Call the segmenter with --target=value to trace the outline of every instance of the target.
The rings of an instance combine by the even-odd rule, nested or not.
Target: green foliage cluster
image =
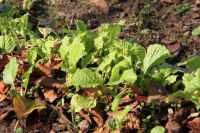
[[[165,62],[166,59],[173,57],[165,46],[158,44],[150,45],[147,50],[136,42],[118,39],[117,38],[125,21],[123,20],[115,24],[105,24],[99,27],[97,33],[93,33],[87,29],[85,23],[77,19],[76,22],[77,30],[64,29],[57,34],[44,35],[44,39],[39,37],[40,32],[32,33],[28,21],[28,13],[19,18],[13,18],[13,16],[17,11],[8,5],[0,6],[1,15],[0,13],[0,51],[2,55],[11,53],[20,43],[25,44],[32,44],[29,49],[27,54],[27,58],[31,66],[27,72],[22,77],[23,81],[22,86],[24,87],[26,95],[30,75],[35,67],[36,62],[44,63],[48,61],[51,56],[58,53],[61,57],[57,60],[62,60],[63,62],[61,69],[67,74],[68,78],[66,82],[67,86],[74,88],[78,91],[80,87],[84,88],[93,89],[97,87],[100,89],[103,95],[109,90],[103,86],[109,86],[113,91],[112,95],[114,98],[111,109],[114,113],[115,119],[108,122],[108,124],[112,130],[121,128],[127,113],[132,109],[128,105],[121,114],[117,114],[119,102],[122,96],[129,91],[125,91],[118,93],[118,87],[122,84],[129,84],[127,85],[135,84],[147,91],[150,81],[154,81],[163,85],[164,86],[174,84],[177,80],[178,72],[184,73],[184,75],[180,81],[185,85],[185,89],[176,92],[168,97],[168,100],[175,97],[184,97],[190,99],[199,108],[200,101],[199,97],[200,91],[200,66],[199,62],[200,57],[194,57],[185,62],[180,63],[176,67]],[[97,103],[97,99],[84,97],[75,93],[71,100],[71,104],[75,111],[77,112],[84,108],[94,108]],[[16,58],[12,58],[3,71],[3,80],[14,88],[14,83],[18,67],[18,65]],[[195,74],[191,74],[187,70],[179,67],[183,65],[196,70]],[[20,42],[19,36],[23,37],[23,41]],[[19,47],[21,51],[25,46],[23,47]],[[27,40],[27,35],[31,39]],[[63,35],[61,37],[57,35]]]

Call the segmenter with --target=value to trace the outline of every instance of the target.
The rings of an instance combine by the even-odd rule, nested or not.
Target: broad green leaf
[[[112,111],[116,114],[118,110],[119,102],[123,94],[124,96],[124,94],[128,92],[125,90],[121,92],[116,96],[115,97],[112,103],[112,108],[111,106]]]
[[[24,94],[26,94],[26,92],[28,85],[30,74],[32,73],[34,65],[33,67],[33,64],[23,76],[23,84],[22,84],[25,89],[25,90]]]
[[[17,28],[19,33],[20,33],[25,39],[28,32],[28,18],[29,14],[27,13],[23,15],[23,16],[18,19],[19,20],[18,24],[16,28]]]
[[[78,37],[74,38],[74,39],[71,45],[70,44],[69,53],[69,61],[70,65],[74,65],[75,66],[78,61],[84,56],[88,53],[84,52],[86,51],[85,47],[86,48],[84,43],[82,41],[79,35]]]
[[[198,57],[194,57],[184,62],[177,64],[180,66],[184,65],[191,68],[196,69],[200,68],[200,56],[196,56]]]
[[[17,128],[16,132],[15,130],[14,133],[23,133],[23,129],[20,127],[21,128]]]
[[[19,65],[18,64],[16,61],[16,57],[15,57],[11,59],[10,59],[9,63],[6,65],[3,71],[3,78],[4,82],[10,85],[14,88],[15,88],[14,85],[15,78],[18,70]]]
[[[119,81],[122,75],[123,74],[119,74],[125,70],[129,69],[130,67],[131,69],[131,65],[130,62],[126,60],[123,60],[121,61],[112,68],[111,76],[109,81],[108,84],[113,83],[111,82]]]
[[[126,106],[122,113],[118,114],[115,115],[116,120],[119,125],[118,124],[119,128],[121,128],[123,123],[125,119],[125,117],[132,108],[131,106]]]
[[[77,27],[77,30],[82,31],[86,31],[87,29],[87,27],[84,22],[80,20],[76,20],[75,22]]]
[[[74,109],[75,107],[75,112],[78,112],[82,110],[80,109],[89,108],[90,109],[96,107],[97,101],[91,97],[86,97],[76,94],[74,95],[73,96],[71,100],[71,105]]]
[[[133,72],[133,69],[126,69],[128,70],[124,70],[124,71],[121,75],[119,79],[119,80],[111,82],[109,80],[109,83],[107,84],[112,85],[116,85],[121,83],[128,84],[129,84],[129,85],[134,83],[137,79],[137,77],[136,73]]]
[[[0,7],[0,12],[2,13],[6,13],[10,11],[11,9],[12,11],[12,5],[8,4],[4,3],[6,4],[2,4]]]
[[[21,96],[18,96],[14,98],[13,101],[14,109],[17,114],[17,115],[19,119],[24,116],[28,115],[32,112],[37,109],[40,110],[44,109],[45,108],[47,107],[41,103],[40,102],[27,99],[25,97]]]
[[[111,64],[111,62],[115,59],[116,55],[116,52],[110,52],[108,56],[104,57],[104,62],[103,60],[97,69],[99,71],[103,71],[105,68],[106,67]]]
[[[168,84],[169,85],[175,82],[177,77],[177,75],[171,75],[170,77],[170,74],[175,74],[177,72],[186,72],[186,70],[182,68],[175,66],[165,63],[164,63],[158,67],[159,68],[154,71],[155,74],[153,75],[152,76],[156,82],[160,83],[164,86]]]
[[[1,54],[7,54],[11,52],[12,50],[13,52],[13,48],[14,49],[16,45],[14,41],[13,37],[12,37],[8,35],[3,35],[5,36],[0,36],[0,46]]]
[[[198,69],[195,74],[196,75],[188,74],[190,73],[185,73],[183,77],[183,83],[185,86],[185,87],[184,91],[191,92],[193,92],[195,90],[200,90],[200,76],[199,78],[200,73],[200,69]]]
[[[79,86],[88,88],[91,87],[95,87],[99,85],[102,85],[103,81],[102,76],[98,73],[87,68],[83,68],[85,69],[78,69],[73,75],[71,80],[71,84],[75,86]]]
[[[53,40],[50,40],[46,41],[42,48],[42,50],[45,54],[45,55],[49,56],[54,45],[54,41]]]
[[[26,58],[27,58],[29,63],[32,64],[34,64],[37,57],[37,49],[35,48],[29,48],[28,52],[27,53]]]
[[[132,47],[133,51],[134,51],[134,55],[138,58],[139,61],[143,61],[146,55],[146,53],[145,48],[140,45],[139,45],[136,43],[134,43]]]
[[[163,63],[165,60],[166,59],[173,56],[170,55],[170,54],[169,50],[164,46],[157,44],[153,44],[155,45],[150,45],[147,50],[147,54],[144,59],[143,64],[143,69],[144,73],[148,72],[153,66],[156,66]]]
[[[150,133],[165,133],[165,128],[162,126],[157,126],[153,128]]]
[[[109,127],[112,131],[116,129],[116,123],[112,120],[108,120],[107,124],[108,124]]]
[[[66,63],[68,62],[69,50],[70,41],[71,39],[67,36],[63,38],[65,39],[62,40],[62,43],[58,51],[60,54],[62,60]]]
[[[86,56],[86,57],[81,60],[81,64],[82,68],[85,68],[92,60],[93,58],[94,60],[94,52],[92,52],[87,55]]]
[[[192,35],[198,35],[196,36],[200,35],[200,26],[199,26],[192,31]]]

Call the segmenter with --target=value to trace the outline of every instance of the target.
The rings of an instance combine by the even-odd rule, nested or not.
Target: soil
[[[200,25],[200,5],[195,2],[199,0],[182,0],[177,4],[165,2],[165,0],[114,0],[106,1],[110,11],[106,11],[99,7],[88,2],[80,0],[58,0],[55,5],[48,4],[48,0],[36,1],[33,6],[29,11],[30,15],[40,20],[40,27],[50,27],[57,31],[66,26],[72,29],[76,29],[74,20],[80,19],[84,21],[89,29],[94,33],[98,28],[98,27],[105,23],[116,23],[123,19],[127,22],[122,26],[122,30],[118,38],[127,40],[136,39],[139,44],[147,48],[150,45],[155,43],[174,46],[170,51],[177,50],[174,45],[181,44],[178,48],[178,53],[176,53],[174,58],[168,61],[172,64],[175,64],[186,59],[190,55],[195,56],[200,54],[200,40],[199,36],[194,36],[190,33],[193,29]],[[172,130],[172,126],[178,125],[174,127],[181,129],[173,129],[177,132],[183,132],[185,133],[190,131],[190,129],[187,125],[188,121],[192,121],[187,117],[195,110],[191,102],[182,101],[182,106],[177,108],[172,106],[174,112],[172,117],[169,112],[170,105],[163,105],[159,103],[159,108],[154,109],[154,124],[142,121],[145,118],[152,113],[151,105],[147,106],[150,108],[144,108],[141,106],[139,110],[133,111],[135,115],[130,118],[141,120],[140,121],[140,127],[147,128],[146,132],[147,132],[156,125],[163,125],[166,129],[168,126],[168,131]],[[67,133],[74,132],[76,131],[70,131],[69,124],[57,119],[59,115],[64,116],[71,120],[71,114],[67,111],[69,107],[62,109],[56,107],[57,100],[51,104],[47,102],[48,107],[45,113],[43,113],[41,117],[35,110],[28,118],[21,118],[18,127],[22,127],[25,132]],[[8,117],[1,121],[0,122],[0,132],[8,133],[12,132],[18,120],[14,111],[11,111]],[[7,99],[0,103],[0,113],[4,113],[7,108],[12,108],[12,101]],[[85,116],[84,115],[76,114],[77,119],[82,119],[75,124],[81,129],[80,123],[85,119],[89,121],[87,118],[87,112]],[[91,128],[82,130],[84,132],[93,132],[98,127],[97,124],[93,124],[89,123]],[[20,13],[22,14],[28,11],[22,10],[22,3],[20,0],[17,4],[18,8],[21,9]],[[147,96],[139,96],[136,101],[146,102]],[[121,131],[124,132],[137,132],[137,127],[133,129]],[[56,108],[58,113],[53,113],[52,118],[49,118],[49,114]],[[107,114],[102,117],[104,119],[109,115]],[[26,122],[30,121],[33,120],[32,124]],[[96,120],[92,117],[92,123]],[[71,129],[76,128],[71,125]],[[12,0],[10,3],[13,4]],[[145,131],[140,130],[141,132]]]

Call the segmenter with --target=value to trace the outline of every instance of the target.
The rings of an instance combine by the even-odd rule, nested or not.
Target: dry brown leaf
[[[90,109],[83,109],[87,111],[91,114],[91,118],[92,117],[99,127],[103,125],[104,124],[103,113],[101,112],[102,108],[103,107],[99,105],[101,104],[97,104],[97,105],[94,109],[88,110]]]
[[[9,89],[9,85],[5,83],[3,82],[5,81],[0,81],[0,92],[1,94],[5,94]]]
[[[2,120],[7,117],[10,113],[10,112],[14,111],[14,108],[10,107],[6,107],[7,111],[6,112],[1,114],[0,116],[0,120]]]
[[[100,8],[104,13],[108,13],[109,9],[109,7],[105,0],[90,0],[89,2]]]
[[[42,91],[46,100],[47,100],[51,103],[55,101],[53,100],[56,100],[58,97],[54,90],[52,89],[48,89],[44,88],[46,89],[42,89]]]
[[[188,126],[190,129],[196,131],[194,130],[200,131],[200,117],[198,117],[194,119],[193,120],[188,122]]]
[[[180,0],[162,0],[161,2],[171,3],[176,4],[180,3],[182,1]]]
[[[133,92],[134,96],[136,97],[144,95],[144,93],[143,89],[134,84],[135,85],[130,85],[132,86],[128,85],[127,88],[130,88]]]
[[[26,48],[22,50],[21,54],[21,58],[23,62],[28,62],[28,59],[26,57],[27,53],[29,49],[30,48]]]
[[[20,75],[24,74],[27,70],[28,72],[28,69],[32,66],[29,64],[22,64],[24,65],[20,65],[18,69],[17,74]]]
[[[29,84],[32,85],[36,85],[40,84],[41,86],[49,88],[53,88],[54,87],[59,89],[60,87],[61,89],[61,85],[64,84],[64,81],[57,80],[52,78],[53,77],[44,76],[40,78],[32,78],[29,80]]]
[[[4,67],[9,61],[11,57],[6,55],[7,56],[2,56],[4,57],[0,58],[0,69],[1,71]]]
[[[123,127],[126,131],[130,131],[136,129],[140,129],[140,121],[134,113],[128,113],[126,116],[126,121],[123,125]]]
[[[81,116],[85,118],[90,124],[92,124],[92,120],[90,119],[89,115],[82,110],[79,112]]]
[[[165,126],[166,130],[167,133],[182,133],[182,128],[180,124],[176,121],[175,121],[173,113],[171,114],[169,111],[168,117],[168,121]]]
[[[195,2],[195,6],[196,4],[197,6],[200,5],[200,0],[196,0]]]
[[[103,133],[103,127],[97,127],[93,133]]]
[[[56,108],[60,115],[60,119],[59,117],[58,120],[61,124],[62,123],[66,124],[67,123],[71,125],[72,124],[70,120],[67,118],[63,112],[63,111],[62,107],[56,107]]]
[[[90,125],[87,120],[82,120],[78,125],[78,126],[83,133],[87,133],[90,127]]]
[[[147,104],[148,103],[152,102],[150,101],[154,99],[154,100],[158,100],[160,102],[164,102],[166,98],[168,95],[168,93],[166,89],[164,88],[163,87],[161,84],[151,81],[150,84],[148,92]]]
[[[7,96],[3,94],[0,94],[0,102],[4,101],[3,100],[7,98]]]
[[[47,76],[51,74],[51,69],[41,64],[37,63],[37,64],[32,74],[32,75],[37,76]]]

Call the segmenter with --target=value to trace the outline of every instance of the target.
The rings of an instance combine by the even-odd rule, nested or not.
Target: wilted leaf
[[[17,114],[18,118],[21,118],[23,116],[29,115],[30,113],[37,109],[40,110],[44,109],[45,107],[46,109],[45,105],[42,104],[42,103],[35,101],[27,99],[25,99],[25,97],[20,96],[16,96],[13,100],[14,109]]]
[[[50,28],[45,28],[39,27],[39,31],[41,32],[45,39],[47,36],[47,35],[51,33],[52,31],[52,29]]]

